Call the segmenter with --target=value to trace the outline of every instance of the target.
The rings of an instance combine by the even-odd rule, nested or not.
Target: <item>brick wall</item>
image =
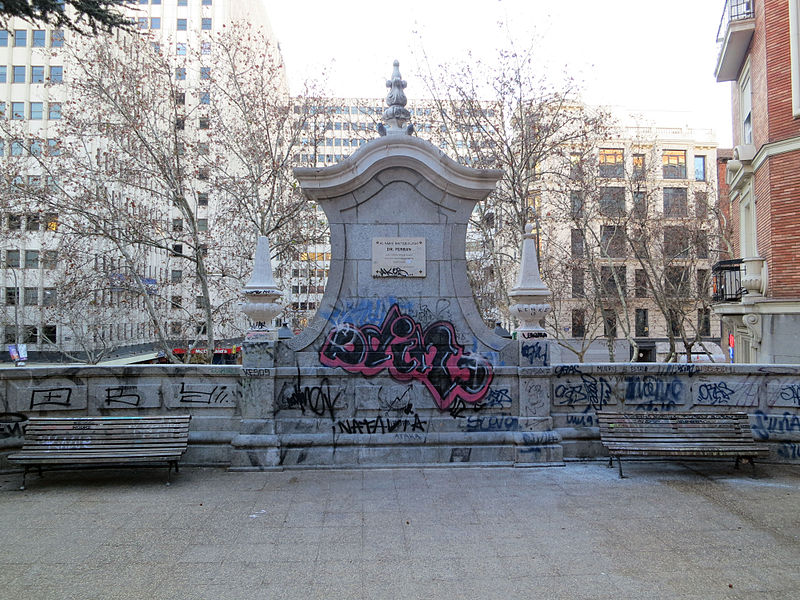
[[[800,150],[775,156],[768,160],[769,194],[771,233],[769,243],[770,247],[769,266],[770,296],[776,298],[800,298],[800,236],[798,236],[798,226],[800,222]],[[761,235],[761,226],[759,222],[759,235]],[[759,170],[759,177],[764,168]]]

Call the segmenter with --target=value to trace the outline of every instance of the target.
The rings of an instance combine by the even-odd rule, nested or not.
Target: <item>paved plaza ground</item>
[[[11,599],[304,599],[488,599],[531,598],[554,599],[647,599],[800,598],[800,467],[759,465],[755,479],[748,468],[736,472],[729,461],[628,463],[624,481],[601,462],[573,463],[561,468],[417,468],[385,470],[315,470],[258,473],[186,468],[166,487],[164,470],[60,472],[30,477],[27,491],[18,491],[20,475],[0,475],[2,539],[0,550],[0,597]]]

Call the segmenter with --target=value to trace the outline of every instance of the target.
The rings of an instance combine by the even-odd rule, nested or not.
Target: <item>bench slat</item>
[[[170,416],[98,417],[31,417],[26,423],[25,436],[22,450],[8,456],[9,460],[26,465],[26,469],[31,465],[73,465],[77,466],[135,463],[175,462],[186,452],[188,445],[190,415]]]
[[[715,457],[730,456],[738,458],[751,458],[768,455],[768,448],[754,441],[747,413],[716,414],[712,413],[619,413],[599,411],[597,415],[602,445],[606,447],[610,455],[618,458],[622,456],[711,456]]]

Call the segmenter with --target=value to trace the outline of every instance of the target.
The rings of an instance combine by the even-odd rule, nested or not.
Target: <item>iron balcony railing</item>
[[[720,261],[713,265],[712,270],[712,302],[731,302],[740,300],[747,291],[741,284],[741,266],[744,261],[741,258],[737,259]]]
[[[717,43],[723,42],[730,22],[754,18],[754,4],[755,0],[726,0],[717,35]]]

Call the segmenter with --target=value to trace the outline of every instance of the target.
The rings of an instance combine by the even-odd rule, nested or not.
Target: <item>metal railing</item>
[[[721,43],[724,39],[729,23],[735,21],[754,18],[754,4],[755,0],[726,0],[723,12],[717,34],[717,42]]]
[[[727,302],[738,301],[748,291],[741,285],[741,276],[743,260],[740,258],[738,259],[719,261],[712,266],[712,302]]]

